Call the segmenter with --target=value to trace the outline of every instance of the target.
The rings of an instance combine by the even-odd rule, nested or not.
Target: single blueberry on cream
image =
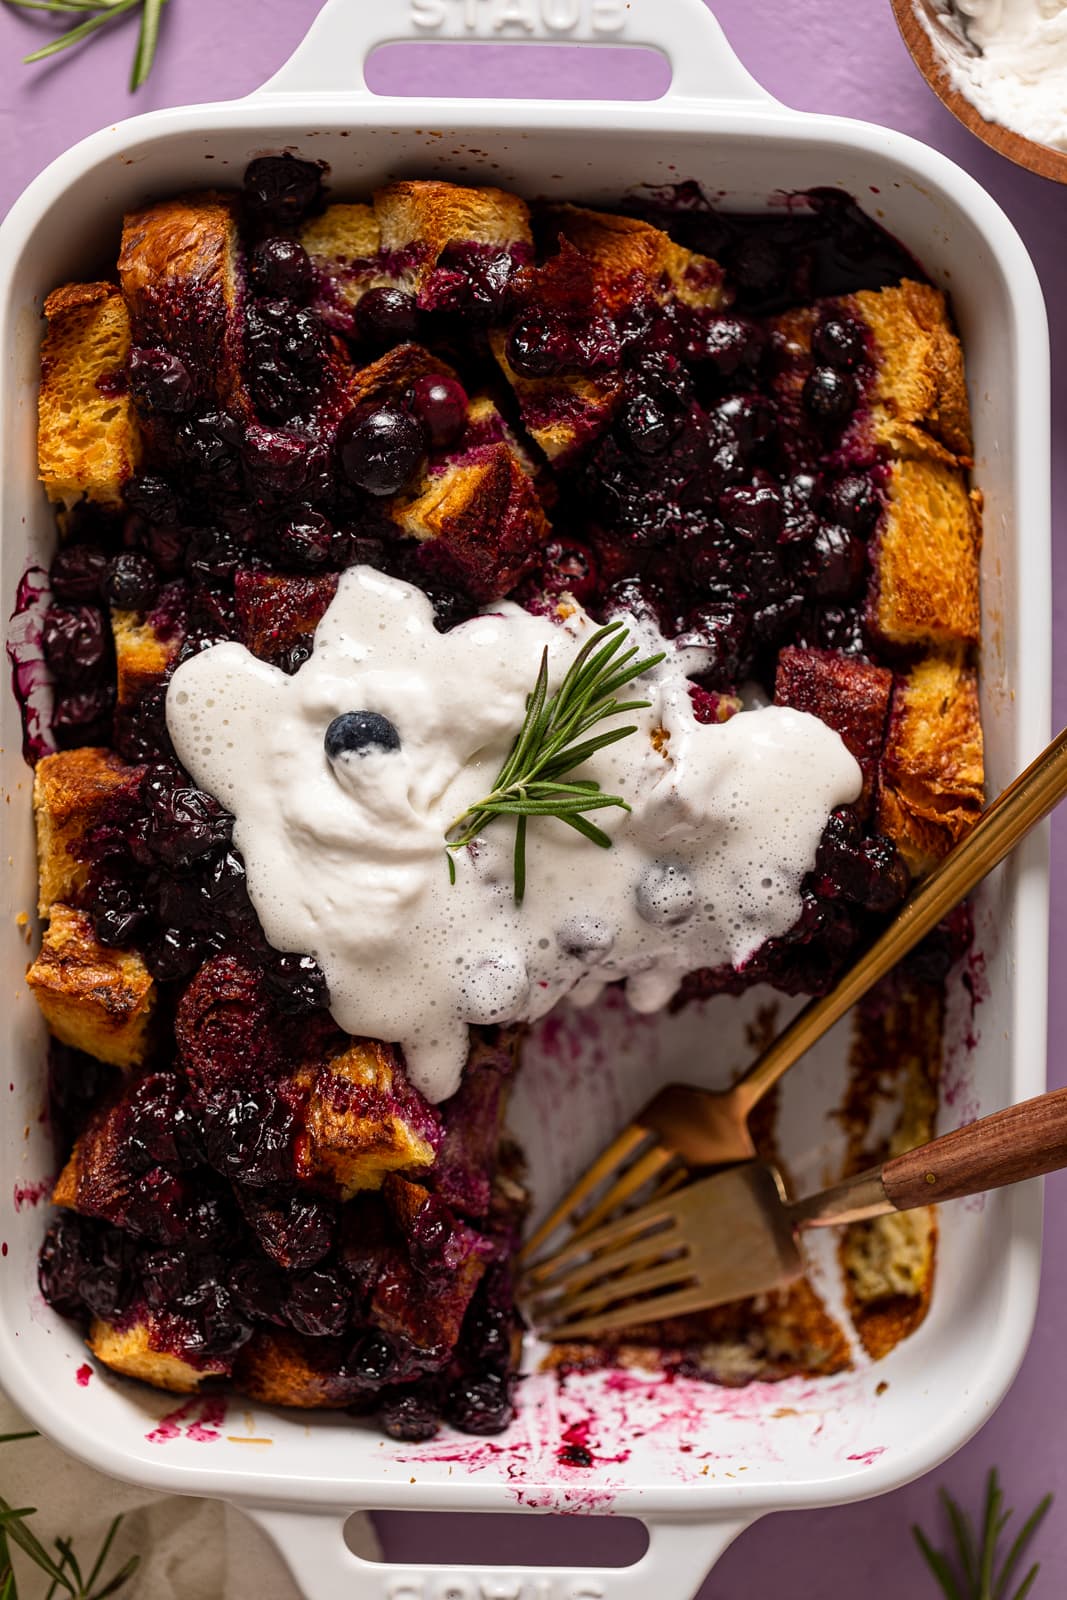
[[[552,690],[597,624],[568,600],[555,618],[531,615],[508,601],[442,635],[426,594],[364,565],[347,570],[316,633],[312,655],[291,677],[228,641],[191,656],[175,672],[167,696],[167,724],[178,755],[195,779],[235,814],[233,839],[245,860],[249,894],[271,944],[314,956],[327,976],[332,1014],[347,1032],[400,1043],[412,1082],[434,1102],[454,1092],[467,1056],[467,1024],[535,1020],[568,994],[583,1003],[621,979],[636,1010],[659,1010],[693,968],[742,963],[768,939],[787,932],[801,912],[800,889],[831,811],[860,795],[861,770],[836,733],[812,715],[777,705],[742,712],[719,726],[696,722],[686,674],[701,671],[703,650],[674,648],[648,621],[626,618],[635,643],[666,658],[631,686],[649,707],[624,715],[636,732],[596,753],[580,771],[631,806],[596,813],[613,846],[602,850],[552,816],[528,821],[526,897],[515,903],[511,829],[495,826],[455,857],[456,883],[449,882],[445,831],[490,788],[521,724],[537,666],[547,647]]]

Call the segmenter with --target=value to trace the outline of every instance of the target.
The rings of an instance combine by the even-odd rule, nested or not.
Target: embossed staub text
[[[442,33],[452,37],[491,38],[504,36],[562,38],[608,37],[622,34],[626,28],[628,8],[627,0],[409,0],[411,21],[421,34]]]
[[[591,1576],[580,1577],[566,1574],[518,1576],[502,1575],[498,1578],[482,1575],[476,1577],[456,1572],[440,1574],[428,1579],[421,1576],[394,1576],[386,1591],[388,1600],[604,1600],[605,1590],[602,1582]]]

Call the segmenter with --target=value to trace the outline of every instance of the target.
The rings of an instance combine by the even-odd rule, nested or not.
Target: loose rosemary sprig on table
[[[86,19],[24,58],[26,64],[38,62],[82,42],[100,29],[118,18],[136,10],[140,10],[140,26],[131,74],[130,92],[138,90],[148,77],[157,50],[162,10],[168,0],[5,0],[8,4],[20,9],[48,13],[59,17],[80,16]]]
[[[968,1517],[945,1489],[940,1492],[953,1536],[952,1556],[933,1547],[920,1528],[912,1527],[916,1542],[947,1600],[1023,1600],[1030,1592],[1040,1569],[1035,1562],[1026,1573],[1017,1589],[1010,1591],[1009,1586],[1026,1549],[1053,1501],[1051,1494],[1045,1496],[1024,1523],[1003,1560],[998,1565],[998,1549],[1003,1531],[1014,1513],[1003,1509],[1003,1494],[998,1482],[996,1470],[992,1468],[988,1477],[980,1532],[976,1533]]]
[[[664,659],[663,652],[637,661],[638,646],[623,649],[629,636],[626,624],[619,620],[596,631],[579,651],[554,695],[548,695],[548,649],[543,654],[534,687],[527,699],[525,718],[508,756],[489,793],[458,816],[446,830],[446,848],[450,878],[455,882],[454,853],[470,845],[494,817],[515,816],[514,893],[517,903],[523,900],[526,882],[526,830],[529,817],[554,817],[602,848],[610,848],[611,838],[588,818],[587,812],[608,807],[631,808],[623,797],[603,794],[593,780],[567,780],[571,773],[599,751],[637,732],[636,724],[616,728],[585,738],[593,727],[606,718],[649,706],[646,700],[619,701],[616,697],[619,690]]]
[[[139,1556],[132,1556],[120,1570],[107,1579],[102,1579],[103,1568],[123,1517],[119,1515],[112,1520],[88,1575],[84,1575],[69,1538],[56,1538],[54,1542],[60,1557],[56,1561],[28,1526],[28,1519],[37,1514],[34,1507],[14,1508],[0,1496],[0,1600],[18,1600],[17,1582],[11,1561],[10,1545],[15,1544],[51,1581],[45,1600],[52,1600],[60,1591],[74,1600],[106,1600],[125,1586],[139,1564]],[[0,1435],[0,1444],[38,1437],[34,1431]]]

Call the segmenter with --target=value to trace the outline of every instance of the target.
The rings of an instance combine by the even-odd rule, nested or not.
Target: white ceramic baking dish
[[[285,146],[328,160],[337,193],[362,193],[392,175],[437,175],[511,185],[525,193],[613,203],[632,185],[693,177],[734,207],[764,206],[772,195],[835,184],[860,198],[951,292],[966,347],[977,443],[976,476],[986,495],[984,709],[991,786],[998,789],[1046,740],[1050,721],[1048,338],[1040,288],[1024,247],[1002,212],[971,178],[935,152],[881,127],[788,111],[767,97],[737,63],[700,0],[330,0],[297,54],[263,90],[240,102],[162,111],[103,130],[53,163],[16,204],[0,234],[0,300],[3,600],[8,611],[25,565],[49,558],[53,520],[34,479],[35,388],[42,299],[52,285],[114,263],[121,210],[148,195],[237,179],[250,155]],[[1005,1392],[1028,1342],[1037,1293],[1041,1199],[1036,1185],[944,1209],[937,1288],[926,1324],[885,1361],[831,1380],[730,1390],[640,1376],[528,1377],[516,1425],[502,1441],[447,1437],[424,1446],[398,1446],[348,1418],[191,1406],[103,1375],[76,1382],[85,1354],[73,1330],[41,1304],[33,1265],[45,1218],[31,1201],[53,1162],[42,1107],[43,1031],[22,982],[35,890],[29,771],[21,764],[16,707],[3,697],[5,824],[2,928],[9,997],[2,1010],[5,1091],[0,1204],[0,1379],[34,1422],[74,1454],[117,1476],[169,1490],[228,1498],[264,1522],[315,1600],[358,1595],[489,1597],[688,1596],[739,1530],[768,1510],[834,1504],[890,1489],[938,1464],[980,1425]],[[585,1159],[660,1076],[723,1077],[744,1056],[743,1006],[720,1000],[673,1023],[628,1022],[611,1006],[599,1019],[563,1019],[532,1054],[513,1111],[542,1200]],[[973,1019],[958,983],[950,1007],[944,1126],[1041,1090],[1045,1076],[1047,842],[1035,836],[983,894],[978,935],[988,993]],[[410,37],[649,44],[670,58],[673,86],[654,104],[377,99],[363,84],[363,65],[376,44]],[[342,1542],[344,1514],[382,1506],[437,1510],[567,1509],[630,1514],[649,1524],[650,1550],[635,1567],[594,1572],[402,1569],[360,1563]],[[832,1165],[835,1136],[825,1116],[839,1087],[844,1040],[837,1037],[788,1080],[781,1120],[795,1174],[815,1180]],[[559,1465],[558,1445],[574,1423],[596,1458],[592,1469]],[[815,1266],[831,1305],[837,1291],[829,1252]]]

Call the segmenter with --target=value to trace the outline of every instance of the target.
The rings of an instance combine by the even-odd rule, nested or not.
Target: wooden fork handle
[[[1067,1089],[1061,1089],[999,1111],[888,1161],[881,1170],[882,1183],[888,1200],[897,1211],[979,1193],[1067,1167]]]

